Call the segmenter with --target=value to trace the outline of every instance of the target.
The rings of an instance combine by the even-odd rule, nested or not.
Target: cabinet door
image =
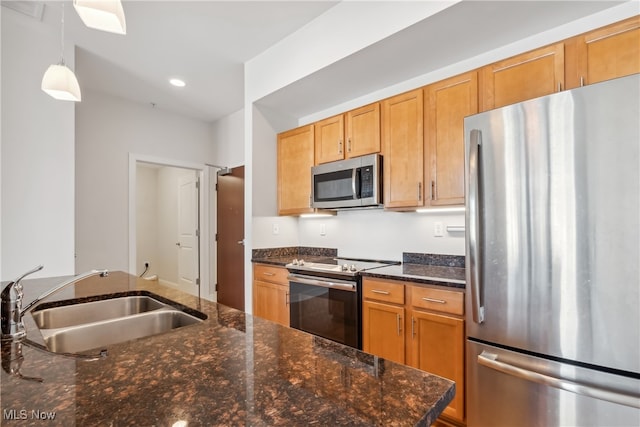
[[[385,207],[394,208],[423,206],[424,202],[423,194],[424,180],[423,90],[421,89],[387,99],[382,102],[382,129],[384,152],[384,191]]]
[[[640,15],[632,18],[588,33],[575,38],[577,69],[576,80],[571,82],[572,87],[595,83],[640,72]]]
[[[478,113],[478,100],[477,73],[475,71],[430,85],[425,88],[425,130],[427,157],[426,171],[428,190],[427,203],[434,206],[447,205],[464,205],[464,117]]]
[[[311,188],[311,168],[314,164],[314,125],[309,125],[282,133],[278,135],[278,211],[279,215],[292,215],[313,212],[310,206]]]
[[[456,383],[456,394],[453,400],[443,413],[461,422],[464,418],[464,323],[463,319],[414,310],[411,314],[412,329],[411,333],[412,365],[417,368],[451,380]]]
[[[253,297],[254,305],[253,307],[254,315],[281,324],[285,326],[289,326],[289,296],[286,287],[266,282],[254,280],[254,293]]]
[[[320,164],[343,159],[344,157],[344,125],[343,114],[325,119],[314,124],[315,130],[315,164]]]
[[[488,110],[554,93],[565,88],[564,79],[564,43],[559,43],[554,45],[538,49],[483,67],[481,78],[481,97],[482,111]]]
[[[364,301],[362,305],[363,313],[363,350],[373,354],[398,363],[405,363],[404,308],[396,306],[368,301]]]
[[[349,158],[381,152],[380,125],[380,104],[376,102],[372,104],[350,111],[345,114],[346,118],[346,150],[345,157]]]

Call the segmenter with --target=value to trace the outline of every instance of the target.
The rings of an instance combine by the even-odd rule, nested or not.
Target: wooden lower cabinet
[[[401,363],[405,363],[405,334],[403,325],[405,317],[405,308],[383,303],[368,301],[364,301],[362,305],[363,313],[363,350],[395,362]]]
[[[464,421],[464,397],[465,393],[464,362],[464,320],[450,316],[420,311],[412,309],[410,318],[412,323],[411,356],[411,365],[417,368],[440,376],[456,382],[456,396],[443,413],[459,421]]]
[[[289,284],[287,278],[287,271],[284,267],[270,266],[255,263],[254,268],[253,293],[253,315],[281,324],[285,326],[290,326],[289,297]]]
[[[363,282],[363,350],[394,362],[402,363],[450,379],[456,383],[456,395],[443,414],[447,421],[457,424],[465,424],[465,349],[464,292],[460,290],[450,290],[445,287],[431,287],[393,280],[364,277]]]

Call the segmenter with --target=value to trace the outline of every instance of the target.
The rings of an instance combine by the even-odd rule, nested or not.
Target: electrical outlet
[[[442,222],[435,222],[434,225],[434,237],[443,237],[444,233],[444,229],[443,224]]]
[[[274,235],[278,235],[279,233],[279,225],[274,223],[272,226],[272,234]]]

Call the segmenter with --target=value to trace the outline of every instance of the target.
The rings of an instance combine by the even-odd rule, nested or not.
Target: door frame
[[[199,227],[200,231],[199,248],[199,274],[200,282],[199,291],[200,297],[208,298],[211,294],[210,283],[210,225],[207,219],[210,218],[210,207],[209,203],[210,193],[209,179],[210,175],[209,167],[202,163],[191,162],[133,153],[129,153],[129,188],[128,211],[129,252],[128,257],[129,261],[128,270],[129,274],[137,275],[136,265],[137,253],[136,235],[137,227],[136,221],[137,181],[137,166],[138,162],[155,164],[161,166],[174,167],[195,170],[200,181],[199,202]]]

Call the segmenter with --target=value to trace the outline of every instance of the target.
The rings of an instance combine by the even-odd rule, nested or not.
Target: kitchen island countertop
[[[190,426],[208,425],[430,425],[453,398],[456,386],[451,381],[246,314],[121,272],[114,272],[105,278],[93,277],[71,286],[50,299],[90,298],[97,295],[125,292],[149,292],[201,311],[209,317],[201,323],[177,329],[171,332],[107,347],[109,356],[89,362],[47,353],[28,345],[22,345],[22,360],[11,359],[11,343],[2,342],[1,399],[4,425],[146,425],[171,426],[181,421]],[[63,279],[62,278],[24,280],[25,301],[29,301]],[[42,337],[29,313],[25,318],[29,340],[42,344]],[[19,365],[22,376],[43,378],[41,382],[20,378],[7,372]]]

